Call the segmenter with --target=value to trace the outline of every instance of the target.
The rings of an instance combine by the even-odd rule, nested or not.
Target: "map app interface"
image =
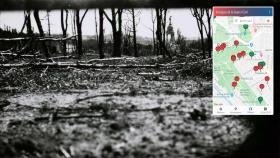
[[[213,115],[273,115],[273,58],[273,38],[273,7],[222,7],[213,7],[213,55]]]

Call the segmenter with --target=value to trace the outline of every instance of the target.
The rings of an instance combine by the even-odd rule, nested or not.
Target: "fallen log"
[[[48,58],[52,60],[59,59],[70,59],[75,57],[73,56],[69,55],[71,56],[60,56],[54,57]],[[46,63],[47,59],[37,59],[43,62],[45,61]]]
[[[59,115],[55,116],[54,120],[55,118],[55,120],[60,119],[68,119],[83,118],[98,117],[102,117],[105,115],[101,114],[103,115],[91,114],[72,114],[70,115]],[[50,116],[40,116],[42,117],[38,117],[34,118],[34,121],[46,121],[50,119]]]
[[[29,37],[20,37],[18,38],[0,38],[0,41],[19,41],[32,39]]]
[[[80,68],[93,68],[97,69],[108,68],[173,68],[178,66],[182,66],[186,65],[186,62],[181,63],[155,64],[150,65],[146,64],[147,65],[131,64],[121,64],[115,65],[97,64],[79,63],[79,60],[77,63],[71,62],[51,62],[33,63],[29,63],[9,64],[0,64],[0,67],[3,68],[11,68],[16,67],[21,68],[26,67],[45,68],[43,67],[56,68],[67,68],[71,67]],[[212,60],[210,59],[203,59],[205,60],[195,61],[197,62],[187,63],[190,64],[197,64],[201,63],[206,64]],[[56,58],[54,57],[55,58],[50,58],[52,59]],[[71,58],[71,56],[68,57]],[[45,61],[44,58],[43,61]]]
[[[2,92],[6,93],[6,92],[10,93],[19,91],[21,89],[18,87],[2,87],[4,88],[0,88],[0,92]]]
[[[0,56],[10,56],[14,57],[18,56],[18,54],[14,53],[0,53]],[[24,55],[19,56],[21,57],[30,58],[36,57],[40,56],[36,54],[34,55],[30,54],[26,54]]]
[[[1,55],[3,53],[10,53],[15,49],[13,48],[10,49],[2,51],[0,51]]]
[[[118,92],[114,93],[102,94],[99,95],[89,96],[82,98],[77,99],[74,104],[76,104],[82,101],[83,101],[96,98],[101,97],[105,97],[120,96],[126,96],[131,95],[131,93],[127,93]]]
[[[33,38],[36,40],[41,41],[63,41],[73,39],[75,39],[77,35],[72,36],[64,38],[50,37],[43,37],[45,38],[39,37],[34,38],[36,37],[27,37],[11,38],[0,38],[0,41],[8,41],[6,42],[11,41],[18,41],[29,40]]]
[[[67,38],[62,38],[48,37],[40,38],[37,40],[42,41],[65,41],[66,40],[75,39],[77,35],[73,35],[75,36],[65,37]]]
[[[97,59],[92,59],[88,61],[84,61],[88,63],[99,61],[108,61],[123,60],[134,60],[137,58],[133,57],[116,57],[114,58]]]
[[[73,56],[59,56],[55,57],[51,57],[50,59],[66,59],[73,58]]]
[[[11,64],[0,64],[0,67],[5,68],[9,68],[16,67],[20,68],[21,67],[33,67],[40,68],[44,67],[55,68],[65,68],[69,67],[84,68],[95,68],[99,69],[104,68],[149,68],[172,67],[177,66],[182,64],[163,64],[145,65],[128,65],[124,64],[114,65],[94,64],[85,64],[79,63],[61,62],[47,62],[45,63],[29,63]]]
[[[157,73],[152,73],[154,72],[150,73],[142,72],[143,73],[138,73],[138,75],[149,76],[157,76],[163,74],[159,72]]]
[[[59,148],[62,153],[63,154],[65,158],[71,158],[71,156],[61,145],[60,148]]]
[[[154,94],[158,95],[160,93],[156,92],[144,91],[138,92],[133,91],[129,92],[121,92],[107,93],[96,95],[92,95],[81,98],[76,99],[71,106],[75,106],[76,104],[81,102],[84,101],[97,98],[102,97],[112,97],[119,96],[123,97],[124,96],[128,96],[143,95]],[[188,96],[190,93],[186,91],[187,92],[183,91],[174,91],[168,90],[163,92],[165,93],[163,94],[172,95],[181,95]]]

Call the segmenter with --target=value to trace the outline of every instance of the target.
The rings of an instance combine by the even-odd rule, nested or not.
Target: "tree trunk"
[[[32,36],[33,34],[31,20],[30,12],[28,9],[27,14],[27,19],[26,23],[27,31],[28,36]]]
[[[23,33],[23,31],[26,26],[27,18],[28,16],[25,10],[24,13],[24,23],[21,29],[20,33]]]
[[[158,55],[157,46],[155,38],[154,25],[153,27],[153,51],[157,53],[155,54]]]
[[[116,14],[118,14],[118,18],[121,18],[121,14],[120,16],[119,11],[116,11],[119,13],[116,13],[114,7],[112,10],[112,20],[111,22],[113,34],[113,52],[112,56],[115,57],[121,57],[121,43],[122,45],[121,38],[121,31],[119,30],[117,30],[117,23]],[[120,30],[121,24],[121,19],[118,19],[119,28]]]
[[[113,43],[114,47],[113,54],[112,56],[115,57],[121,57],[121,41],[119,40],[121,40],[120,36],[121,38],[120,32],[115,30],[114,31],[113,39],[114,37],[113,41],[115,42]]]
[[[136,36],[137,38],[136,34],[136,30],[135,17],[134,9],[132,9],[132,13],[133,27],[133,36],[134,50],[134,56],[137,57],[138,57],[137,42]]]
[[[78,37],[77,42],[77,52],[79,60],[81,58],[83,53],[82,46],[82,30],[80,20],[79,11],[77,8],[76,13],[76,19],[77,35],[78,36],[77,39]]]
[[[47,15],[48,29],[48,36],[51,36],[51,28],[50,24],[49,13],[51,11],[47,11]]]
[[[208,54],[209,58],[211,58],[212,50],[212,34],[211,21],[212,13],[212,9],[208,9],[206,13],[207,13],[208,30],[208,38],[207,36],[208,40],[208,52],[209,50]]]
[[[201,41],[203,55],[203,59],[206,59],[206,53],[204,44],[204,40],[203,29],[202,30],[203,26],[202,27],[203,23],[200,19],[200,25],[201,31],[200,29]]]
[[[104,12],[103,8],[100,8],[99,11],[99,38],[98,43],[99,53],[100,59],[103,59],[104,57],[103,47],[104,41],[104,36],[103,23],[104,19],[103,18],[103,12]]]
[[[163,9],[164,14],[163,17],[163,24],[162,25],[163,29],[162,27],[163,31],[163,43],[162,41],[163,49],[165,54],[168,55],[169,58],[172,58],[169,51],[167,50],[166,43],[166,21],[167,9],[165,9],[167,8]]]
[[[158,46],[159,54],[162,54],[165,59],[165,55],[167,54],[170,59],[171,57],[171,56],[168,51],[163,41],[163,39],[162,34],[163,36],[162,29],[162,9],[158,8],[156,8],[156,12],[157,24],[156,37],[158,42]]]
[[[123,11],[122,9],[118,9],[117,13],[118,15],[118,31],[117,31],[118,33],[117,38],[118,36],[117,40],[118,38],[118,46],[117,50],[118,48],[118,54],[119,52],[118,57],[121,57],[122,47],[122,42],[123,44],[122,39],[122,11]]]
[[[210,36],[207,37],[208,45],[208,57],[211,58],[212,50],[212,37]]]
[[[153,9],[151,13],[152,17],[152,22],[153,26],[152,26],[153,40],[153,51],[157,54],[155,55],[160,55],[158,53],[157,46],[155,38],[155,20],[153,14]]]
[[[37,10],[34,10],[34,17],[39,31],[40,37],[45,37],[45,36],[42,26],[39,15],[39,10],[35,9]],[[42,43],[42,50],[45,55],[46,58],[48,59],[50,57],[50,53],[49,55],[47,47],[44,40],[43,42],[42,40],[41,45]]]
[[[39,15],[39,10],[34,10],[34,16],[39,32],[40,36],[43,37],[45,36],[42,26]]]
[[[20,32],[21,34],[24,30],[26,26],[27,32],[27,33],[30,37],[33,33],[32,29],[31,26],[32,28],[31,24],[30,11],[28,10],[23,12],[25,13],[24,14],[25,18],[24,23]]]
[[[206,59],[206,53],[204,43],[203,27],[205,26],[203,20],[204,13],[204,9],[201,8],[199,11],[197,8],[193,8],[192,10],[191,8],[191,12],[194,18],[195,17],[196,19],[198,28],[200,33],[201,39],[201,45],[203,54],[203,58]]]
[[[97,44],[99,39],[98,28],[97,20],[96,16],[97,18],[96,10],[96,8],[94,14],[95,14],[94,18],[95,17],[94,21],[95,19],[95,28],[96,34],[96,38]]]
[[[111,8],[112,18],[111,20],[106,13],[107,12],[103,12],[107,19],[110,23],[112,27],[113,41],[113,51],[112,56],[115,57],[121,57],[121,53],[122,39],[122,9],[118,9],[116,13],[114,8]],[[118,30],[117,27],[117,14],[118,16]]]
[[[77,14],[75,12],[77,11],[73,10],[73,17],[72,21],[73,19],[72,23],[73,35],[77,35],[76,23],[76,18],[75,14]],[[76,52],[77,54],[77,36],[76,36],[75,40],[73,44],[74,44],[74,49]]]
[[[159,54],[162,54],[164,58],[165,57],[165,53],[164,55],[163,53],[161,45],[162,41],[161,42],[162,38],[161,23],[161,18],[162,20],[160,10],[159,8],[156,8],[156,12],[157,26],[156,34],[157,42],[158,50]]]
[[[67,33],[68,23],[67,24],[68,17],[68,13],[67,9],[66,12],[65,25],[64,22],[64,11],[62,8],[61,13],[61,27],[63,35],[63,38],[66,38],[67,37]],[[62,50],[64,55],[66,56],[66,40],[64,41],[62,41]]]
[[[118,44],[119,46],[118,42],[120,41],[118,41],[116,23],[116,16],[115,9],[112,9],[112,20],[111,25],[112,25],[113,41],[113,52],[112,57],[119,57],[120,50],[118,48]]]
[[[163,9],[163,13],[164,11],[163,16],[163,23],[162,24],[163,34],[162,38],[163,36],[163,44],[166,45],[166,37],[165,39],[166,35],[166,19],[167,9]]]

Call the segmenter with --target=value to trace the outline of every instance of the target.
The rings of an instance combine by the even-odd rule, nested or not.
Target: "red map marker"
[[[246,53],[245,51],[241,51],[242,58],[243,57],[247,54]]]
[[[259,64],[258,65],[258,69],[261,71],[263,69],[263,65]]]
[[[239,76],[235,76],[234,79],[237,83],[240,79]]]
[[[231,56],[231,61],[234,62],[236,61],[236,56],[234,55]]]
[[[262,92],[262,88],[263,90],[265,86],[264,85],[264,84],[260,84],[259,87],[261,90]]]
[[[265,78],[264,78],[267,83],[269,83],[267,82],[271,79],[270,78],[269,76],[265,76]]]
[[[226,43],[222,43],[221,45],[221,49],[224,50],[226,47]]]
[[[242,57],[242,53],[240,51],[237,55],[238,58],[240,59]]]
[[[255,72],[258,71],[259,67],[258,66],[254,66],[253,69]]]
[[[215,50],[218,52],[220,51],[220,46],[216,46]]]
[[[237,82],[232,82],[232,87],[236,88],[235,87],[237,86]]]
[[[239,45],[239,41],[237,40],[236,41],[235,39],[234,44],[236,47]]]

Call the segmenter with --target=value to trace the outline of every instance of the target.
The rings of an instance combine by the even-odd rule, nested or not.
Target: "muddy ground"
[[[254,130],[253,125],[243,118],[228,116],[227,117],[211,116],[212,108],[211,65],[211,60],[185,59],[180,58],[169,60],[162,59],[158,57],[143,57],[141,58],[124,58],[107,61],[93,61],[99,64],[153,64],[158,63],[172,65],[162,68],[123,68],[85,69],[71,68],[57,69],[43,68],[37,69],[32,67],[20,68],[0,69],[1,94],[0,105],[0,155],[4,157],[17,157],[21,158],[32,157],[68,158],[73,157],[133,157],[137,158],[148,157],[163,157],[167,158],[174,157],[186,157],[205,158],[232,155]],[[189,61],[184,64],[175,64],[183,61]]]

